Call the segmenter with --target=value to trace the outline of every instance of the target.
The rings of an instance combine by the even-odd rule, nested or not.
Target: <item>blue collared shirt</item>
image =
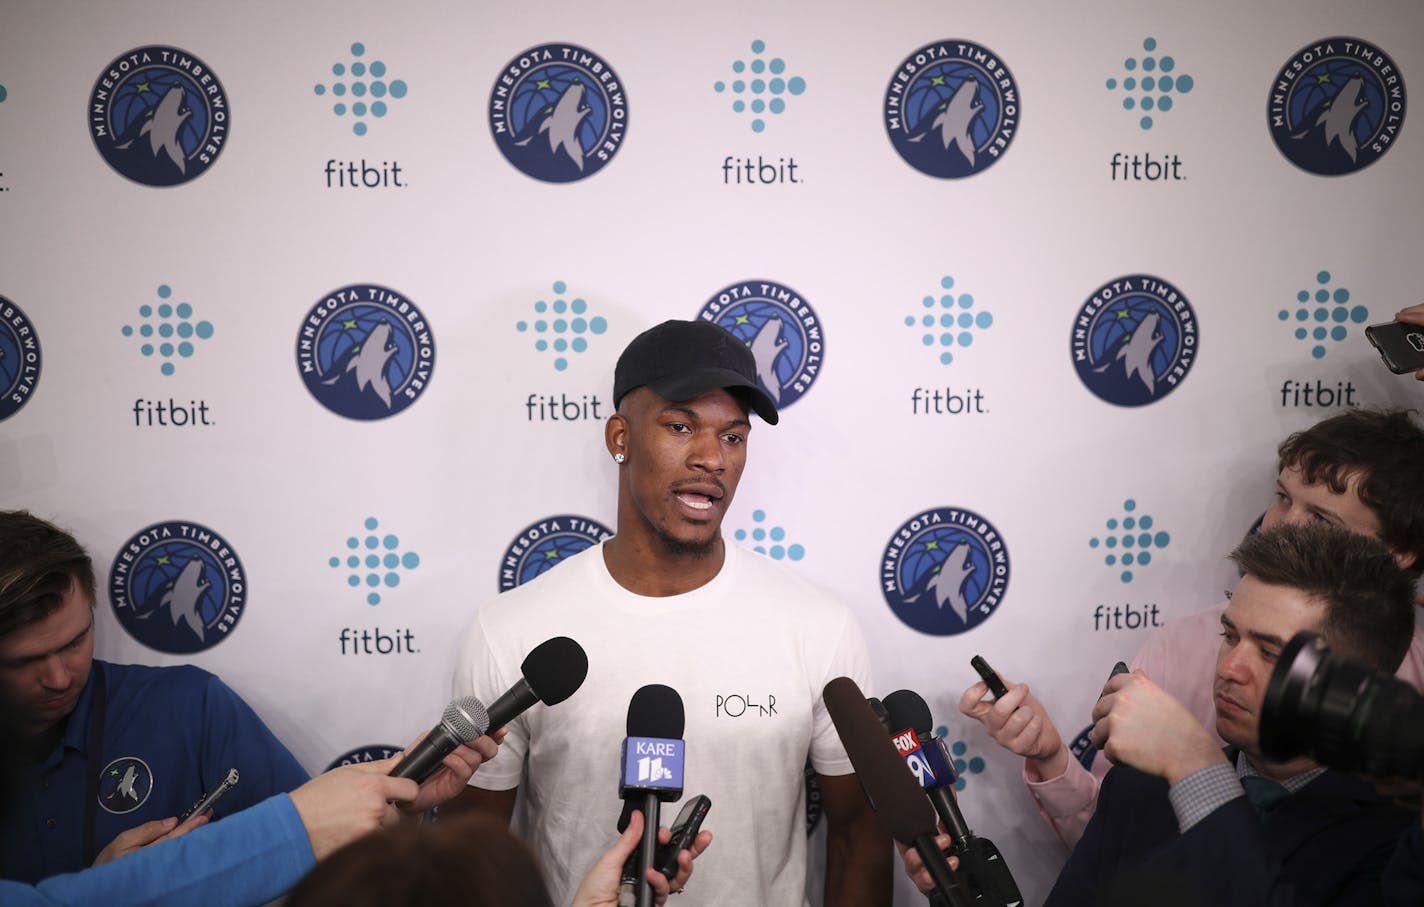
[[[107,699],[98,801],[93,806],[96,818],[95,851],[100,850],[121,832],[149,821],[180,815],[232,768],[238,769],[241,781],[216,807],[214,819],[239,811],[277,793],[290,791],[308,779],[307,773],[246,703],[215,676],[192,665],[160,668],[102,663],[106,675]],[[61,743],[18,785],[10,810],[0,825],[0,877],[28,882],[84,868],[83,837],[89,734],[93,721],[94,673],[69,718]]]

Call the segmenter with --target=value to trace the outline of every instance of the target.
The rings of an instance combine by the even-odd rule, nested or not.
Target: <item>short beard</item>
[[[682,540],[660,531],[657,534],[666,555],[676,558],[685,557],[703,557],[713,553],[720,538],[720,531],[716,532],[708,540],[698,542]]]

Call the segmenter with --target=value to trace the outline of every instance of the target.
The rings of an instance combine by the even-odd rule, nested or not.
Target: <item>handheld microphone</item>
[[[627,736],[622,747],[619,795],[625,801],[624,816],[620,821],[620,831],[626,829],[627,819],[633,809],[642,810],[644,817],[642,840],[638,848],[625,864],[622,882],[623,895],[634,889],[636,907],[650,907],[653,902],[652,887],[646,880],[648,869],[653,867],[656,856],[661,803],[679,800],[683,791],[685,744],[682,738],[685,721],[684,707],[680,695],[670,687],[652,683],[637,690],[630,701],[627,719]]]
[[[390,773],[391,777],[408,778],[421,782],[440,765],[444,757],[463,744],[473,740],[485,733],[489,725],[489,718],[483,703],[475,696],[463,696],[452,700],[443,712],[441,721],[413,748]]]
[[[521,664],[522,678],[488,707],[488,727],[497,730],[538,702],[555,706],[572,696],[585,680],[588,668],[587,654],[575,640],[562,636],[549,639],[533,648]]]
[[[951,760],[931,731],[932,719],[929,709],[922,697],[910,690],[898,690],[884,699],[892,728],[904,728],[895,738],[896,745],[929,797],[953,842],[951,852],[958,856],[963,842],[973,837],[958,806],[952,787],[958,777]],[[900,744],[906,737],[914,741],[913,752]],[[923,768],[918,771],[912,761],[916,759]],[[921,736],[930,742],[926,745],[922,743]]]
[[[887,732],[891,731],[889,714],[880,699],[873,697],[867,697],[867,703],[872,711],[884,726]]]
[[[943,740],[933,735],[931,714],[923,698],[913,691],[900,689],[884,699],[892,727],[908,729],[895,736],[894,742],[908,764],[915,758],[923,764],[923,773],[910,767],[925,790],[952,841],[950,852],[960,860],[960,873],[965,879],[973,902],[1001,907],[1016,907],[1023,903],[1023,898],[1002,856],[992,841],[975,835],[967,825],[954,793],[954,785],[959,775]],[[913,741],[914,747],[902,746],[902,741]]]
[[[884,728],[854,681],[846,677],[838,677],[828,683],[822,692],[825,705],[868,799],[888,833],[902,844],[915,847],[935,885],[935,893],[953,907],[972,907],[964,887],[958,884],[943,854],[933,841],[938,832],[935,812],[896,750],[886,738]]]

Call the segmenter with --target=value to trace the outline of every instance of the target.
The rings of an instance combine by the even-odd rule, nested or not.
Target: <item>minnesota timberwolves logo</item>
[[[1185,296],[1170,283],[1150,275],[1130,275],[1108,282],[1094,292],[1075,317],[1072,330],[1072,358],[1079,377],[1089,390],[1104,401],[1121,406],[1139,406],[1157,401],[1172,392],[1184,380],[1194,361],[1197,345],[1197,326],[1194,312]]]
[[[435,361],[434,339],[425,317],[415,305],[395,291],[376,285],[356,284],[334,291],[315,305],[303,320],[297,343],[297,363],[309,392],[330,411],[352,419],[373,420],[395,415],[415,401],[428,385]]]
[[[1273,139],[1286,158],[1305,171],[1326,176],[1348,174],[1368,166],[1384,154],[1397,140],[1407,107],[1404,80],[1393,60],[1377,47],[1355,38],[1335,37],[1313,43],[1297,52],[1281,69],[1272,82],[1268,103],[1268,118]]]
[[[895,71],[886,90],[883,112],[891,143],[906,162],[927,175],[943,178],[958,178],[972,175],[990,167],[1003,156],[1015,137],[1020,116],[1018,89],[1014,77],[995,53],[971,41],[948,39],[928,44],[908,56]]]
[[[37,334],[23,311],[4,297],[0,295],[0,422],[14,414],[28,402],[39,379],[41,367],[41,350]]]
[[[144,761],[136,757],[121,757],[110,762],[100,774],[98,804],[108,812],[114,814],[123,814],[131,812],[142,806],[152,791],[153,779],[151,771]]]
[[[88,106],[90,134],[99,152],[110,166],[127,178],[151,186],[174,186],[196,178],[209,168],[226,145],[230,113],[223,85],[207,64],[184,50],[154,44],[130,51],[111,61],[96,81]]]
[[[499,587],[501,592],[510,590],[549,571],[574,555],[611,537],[614,531],[597,521],[586,517],[571,515],[560,515],[546,518],[529,525],[518,534],[507,549],[500,562]]]
[[[226,638],[243,614],[247,593],[245,571],[235,551],[221,535],[199,524],[178,521],[153,524],[132,537],[118,550],[110,574],[110,598],[117,619],[137,641],[155,650],[175,654],[189,654],[210,648]]]
[[[997,609],[1007,588],[1009,565],[1008,549],[997,529],[977,513],[947,506],[919,514],[906,521],[892,536],[882,557],[881,582],[884,597],[895,615],[911,628],[932,635],[954,635],[974,628]]]
[[[773,281],[747,280],[728,286],[713,296],[698,313],[697,319],[713,321],[730,331],[750,348],[756,361],[759,384],[780,408],[790,405],[806,393],[819,375],[823,360],[823,327],[816,313],[794,290]]]
[[[530,48],[509,61],[497,79],[490,97],[489,120],[496,144],[509,162],[527,175],[547,182],[570,182],[589,177],[603,168],[621,147],[626,132],[628,112],[622,81],[604,60],[587,49],[569,44],[556,43]]]
[[[373,744],[351,750],[339,756],[323,769],[323,773],[344,766],[379,761],[390,758],[402,750],[399,746]]]

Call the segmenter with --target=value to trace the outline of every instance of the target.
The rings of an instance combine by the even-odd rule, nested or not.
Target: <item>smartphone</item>
[[[226,774],[219,784],[203,796],[179,817],[179,824],[195,815],[200,815],[209,809],[238,783],[240,773],[233,767]]]
[[[1111,671],[1108,680],[1109,681],[1118,674],[1129,673],[1130,669],[1126,663],[1122,661],[1117,661]],[[1098,698],[1101,699],[1107,692],[1101,692]]]
[[[1396,321],[1366,327],[1365,333],[1370,342],[1379,352],[1386,367],[1396,374],[1410,373],[1424,367],[1424,326],[1415,325]]]
[[[1008,694],[1008,689],[999,676],[982,656],[976,655],[971,660],[971,665],[979,674],[997,700]]]
[[[680,811],[671,829],[671,838],[668,844],[659,847],[654,866],[670,881],[676,876],[678,870],[677,857],[681,851],[690,847],[698,834],[702,823],[711,806],[710,798],[705,795],[697,795],[689,800]]]

